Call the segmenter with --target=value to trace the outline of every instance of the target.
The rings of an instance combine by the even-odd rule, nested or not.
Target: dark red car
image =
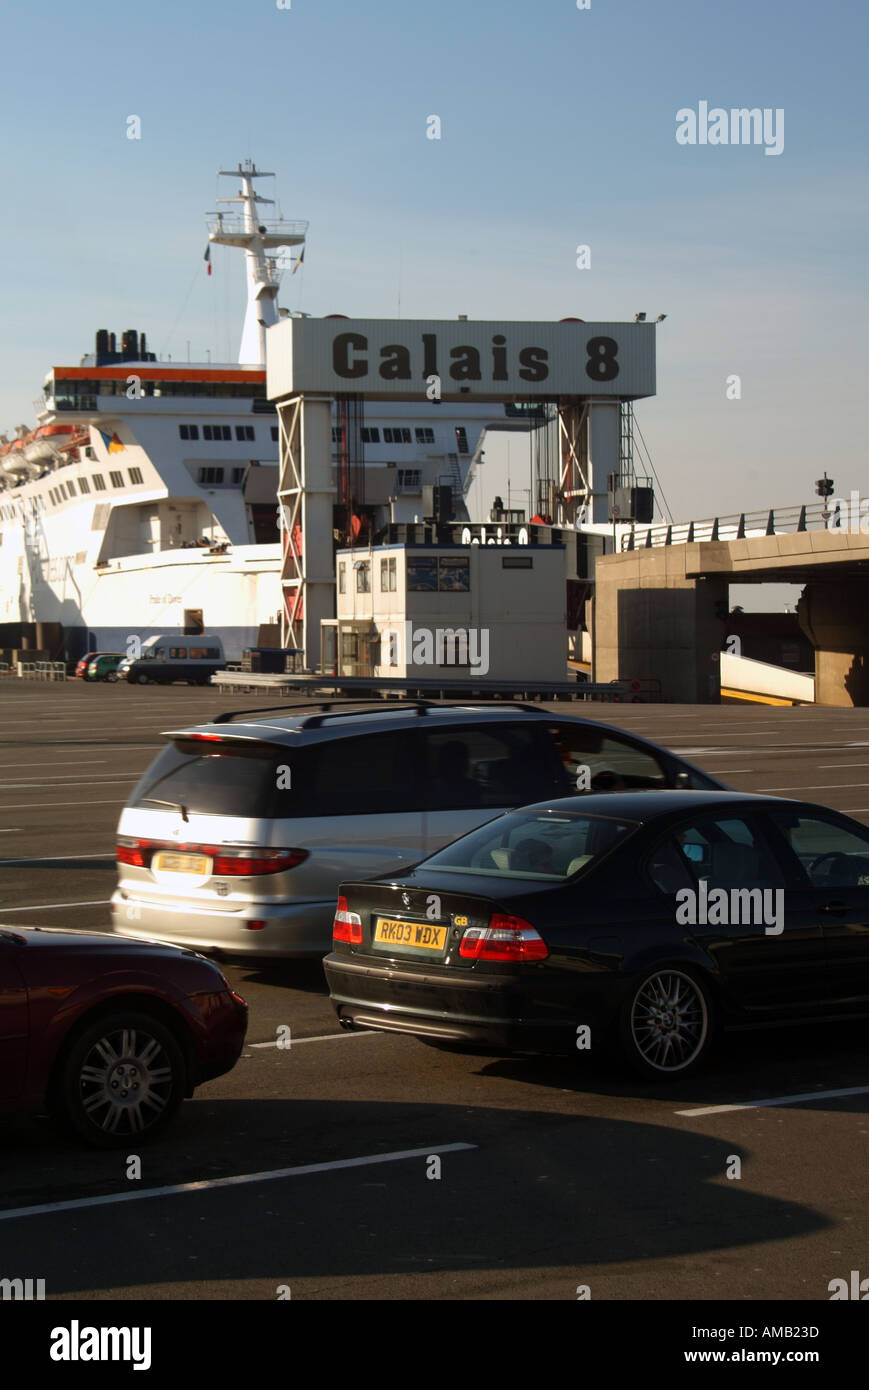
[[[74,673],[75,677],[85,679],[87,668],[90,662],[96,658],[100,653],[93,651],[85,654],[77,663]]]
[[[49,928],[0,928],[0,1114],[46,1108],[87,1142],[100,1147],[123,1146],[159,1132],[197,1085],[230,1071],[240,1056],[247,1029],[247,1006],[214,963],[188,949],[91,932]]]

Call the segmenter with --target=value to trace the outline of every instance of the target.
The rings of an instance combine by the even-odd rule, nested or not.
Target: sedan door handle
[[[820,912],[832,915],[844,915],[848,910],[847,904],[839,900],[835,900],[819,908]]]

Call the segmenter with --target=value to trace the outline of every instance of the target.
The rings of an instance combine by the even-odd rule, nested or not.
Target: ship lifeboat
[[[74,436],[81,433],[80,426],[66,425],[45,425],[34,431],[24,449],[24,455],[28,462],[35,464],[40,471],[56,463],[58,451],[71,441]]]
[[[6,474],[18,480],[25,480],[35,477],[40,471],[39,466],[29,461],[25,453],[28,444],[32,443],[36,431],[27,432],[23,427],[19,427],[19,437],[14,440],[5,453],[0,464]]]

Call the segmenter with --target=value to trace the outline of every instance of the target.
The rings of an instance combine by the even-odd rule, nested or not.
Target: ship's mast
[[[282,218],[266,221],[259,218],[258,205],[273,205],[274,200],[259,196],[254,189],[254,179],[275,176],[257,169],[250,159],[233,171],[218,171],[219,176],[240,178],[242,186],[236,196],[216,199],[220,203],[236,203],[241,205],[241,212],[209,214],[209,242],[243,248],[246,253],[247,305],[238,359],[241,364],[265,365],[265,329],[278,321],[277,295],[285,261],[281,248],[304,246],[307,221],[289,221]]]

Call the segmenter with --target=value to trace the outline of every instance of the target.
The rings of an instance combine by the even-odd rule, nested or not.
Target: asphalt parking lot
[[[128,1180],[126,1154],[92,1154],[57,1136],[46,1119],[3,1121],[0,1245],[7,1270],[46,1277],[47,1297],[276,1299],[286,1289],[293,1299],[575,1299],[585,1285],[594,1299],[827,1300],[829,1281],[869,1267],[865,1194],[869,1085],[869,1028],[863,1023],[735,1035],[724,1042],[710,1071],[669,1086],[632,1082],[603,1074],[585,1060],[444,1053],[398,1035],[338,1033],[318,962],[225,968],[250,1005],[248,1044],[235,1070],[198,1091],[166,1136],[142,1148],[142,1176]],[[162,743],[160,731],[267,701],[183,687],[26,686],[4,681],[0,699],[0,923],[108,929],[115,827],[126,796]],[[869,710],[560,704],[558,710],[603,719],[665,744],[740,789],[808,797],[869,823]],[[290,1026],[291,1047],[276,1047],[279,1027]]]

